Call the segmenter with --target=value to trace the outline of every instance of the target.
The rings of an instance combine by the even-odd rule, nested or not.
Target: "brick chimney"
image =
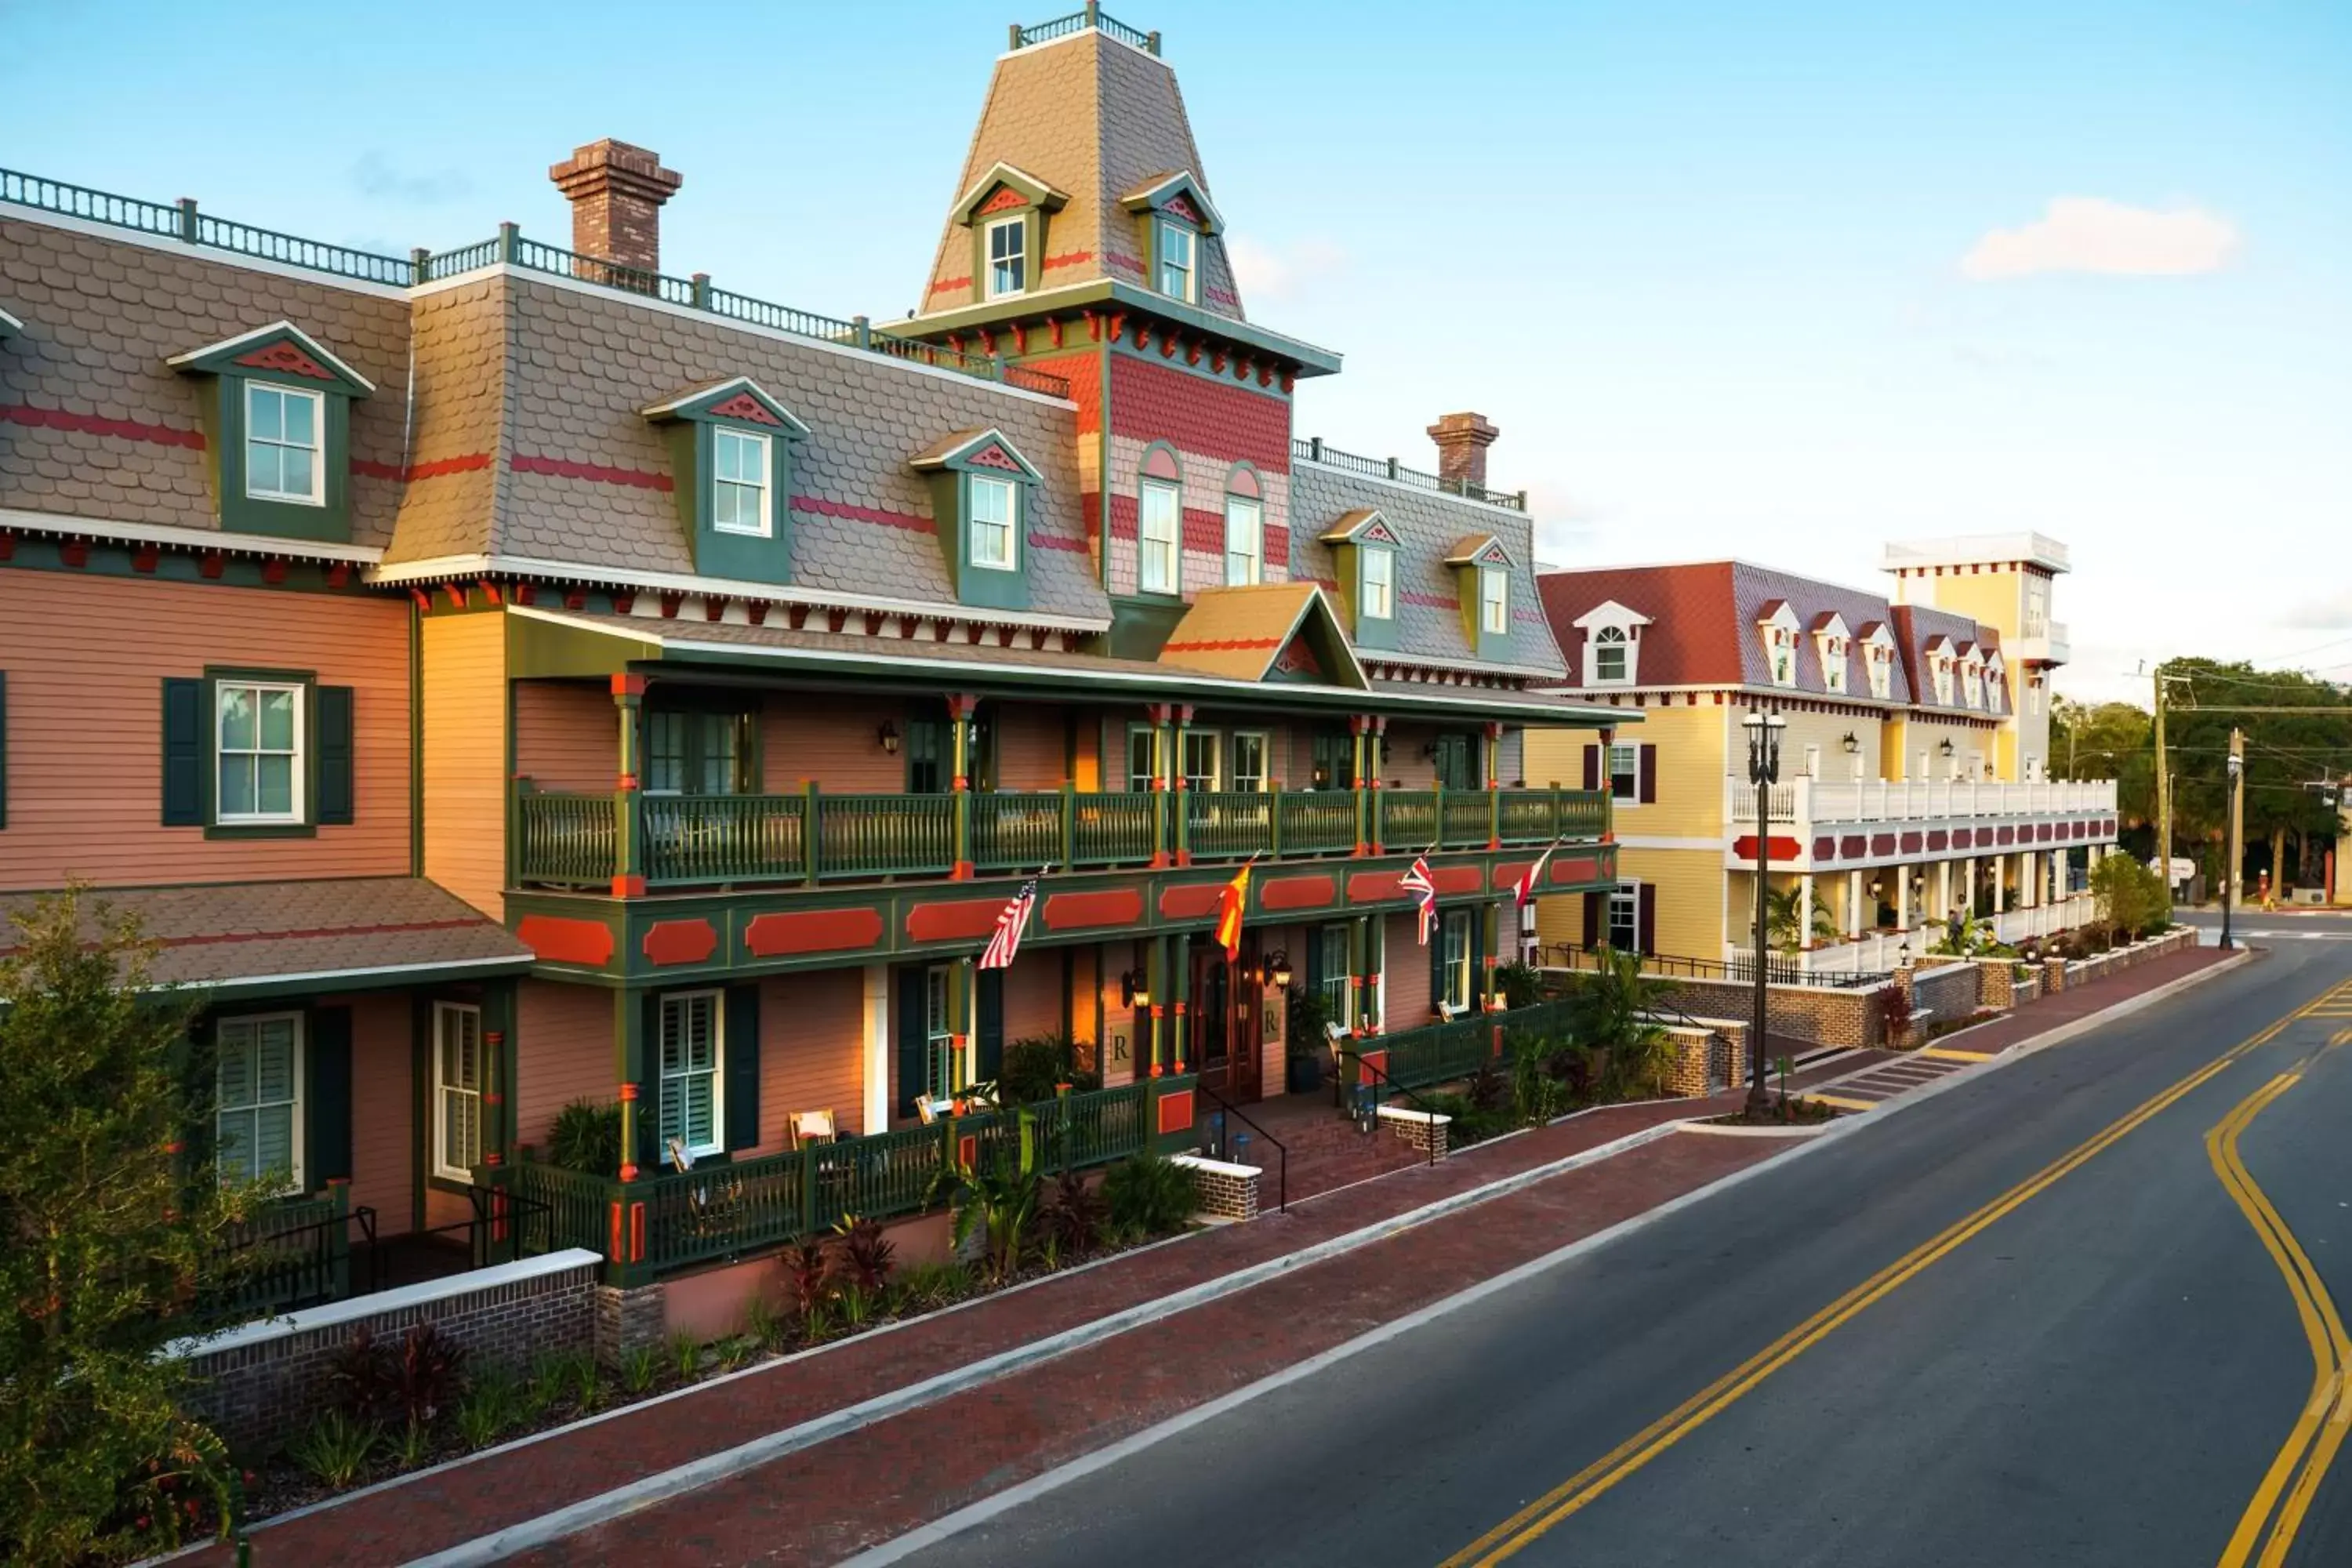
[[[1439,476],[1452,488],[1484,489],[1486,486],[1486,447],[1496,440],[1500,432],[1478,413],[1464,412],[1444,415],[1426,431],[1439,449]]]
[[[577,148],[572,158],[550,168],[550,177],[573,206],[573,250],[648,273],[659,272],[658,209],[682,184],[682,175],[660,166],[657,153],[608,138]]]

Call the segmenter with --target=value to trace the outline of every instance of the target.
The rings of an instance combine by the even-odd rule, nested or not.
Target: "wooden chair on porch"
[[[834,1142],[839,1138],[834,1110],[827,1109],[797,1112],[791,1121],[792,1143],[794,1148],[812,1142]]]

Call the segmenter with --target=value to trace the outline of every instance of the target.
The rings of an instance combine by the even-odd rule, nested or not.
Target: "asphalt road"
[[[2315,1394],[2315,1350],[2283,1269],[2297,1243],[2335,1300],[2352,1300],[2352,1049],[2322,1049],[2352,1026],[2352,998],[2293,1022],[2090,1153],[1692,1419],[1654,1425],[1862,1285],[2279,1019],[2352,979],[2352,950],[2332,942],[2281,940],[2268,958],[2072,1043],[1976,1078],[1612,1242],[1013,1506],[905,1558],[921,1565],[1425,1564],[1494,1561],[1500,1547],[1518,1564],[1854,1565],[2217,1564],[2273,1466],[2315,1470],[2285,1563],[2304,1568],[2352,1563],[2352,1463],[2319,1468],[2345,1426],[2297,1425]],[[2246,1170],[2292,1233],[2274,1258],[2219,1173],[2205,1134],[2271,1088],[2239,1144]]]

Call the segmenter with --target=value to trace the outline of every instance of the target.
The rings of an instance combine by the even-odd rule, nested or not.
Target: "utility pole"
[[[2223,915],[2220,946],[2225,950],[2231,946],[2231,915],[2235,904],[2242,849],[2243,743],[2242,729],[2232,727],[2227,772],[2230,790],[2230,813],[2227,857],[2224,871]]]
[[[2159,660],[2153,674],[2153,723],[2154,729],[2158,869],[2169,896],[2172,886],[2171,795],[2166,748],[2166,685],[2163,662]]]

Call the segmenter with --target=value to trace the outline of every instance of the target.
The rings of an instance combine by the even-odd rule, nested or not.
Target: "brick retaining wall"
[[[297,1434],[331,1403],[333,1362],[363,1326],[381,1342],[397,1342],[414,1324],[431,1322],[441,1335],[467,1350],[471,1365],[502,1363],[520,1367],[539,1353],[588,1349],[594,1341],[595,1310],[592,1298],[603,1259],[593,1252],[572,1249],[300,1311],[174,1344],[168,1353],[183,1354],[199,1380],[188,1400],[191,1409],[241,1454],[272,1450]]]
[[[1769,1028],[1773,1035],[1828,1046],[1850,1047],[1874,1046],[1881,1042],[1881,1023],[1876,997],[1881,987],[1857,988],[1771,984],[1767,986]],[[1752,1016],[1753,986],[1742,982],[1661,977],[1667,1003],[1694,1016]]]
[[[1192,1171],[1198,1197],[1198,1212],[1216,1218],[1251,1220],[1258,1215],[1259,1168],[1189,1154],[1173,1156],[1171,1162]]]

